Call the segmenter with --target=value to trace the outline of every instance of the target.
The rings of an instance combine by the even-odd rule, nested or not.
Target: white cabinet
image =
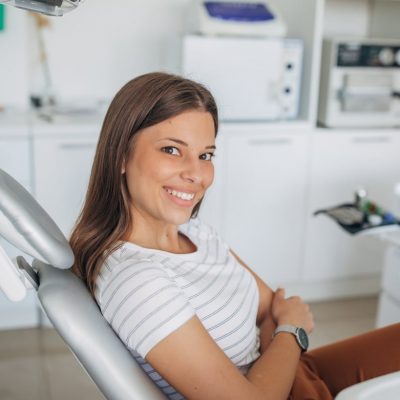
[[[97,140],[98,130],[94,129],[92,133],[86,133],[81,135],[71,134],[65,134],[50,136],[45,136],[36,135],[33,142],[35,195],[39,202],[54,220],[66,236],[68,237],[81,209],[86,191]]]
[[[393,187],[400,177],[400,136],[397,130],[344,131],[315,130],[311,132],[305,129],[294,131],[287,127],[273,132],[267,124],[223,124],[221,132],[223,139],[219,145],[223,150],[223,157],[218,166],[221,170],[213,199],[216,219],[221,226],[221,233],[233,250],[263,279],[273,287],[284,285],[290,293],[297,293],[309,300],[378,293],[383,256],[383,245],[379,240],[369,237],[353,237],[345,232],[331,220],[324,216],[313,217],[314,211],[348,201],[353,201],[354,190],[361,186],[367,188],[372,199],[390,210],[394,210]]]
[[[316,131],[313,138],[310,183],[311,181],[307,214],[307,233],[305,261],[303,279],[309,282],[343,279],[380,274],[383,260],[383,244],[376,239],[367,237],[352,237],[325,216],[313,217],[312,212],[347,201],[352,202],[355,188],[362,186],[368,189],[370,198],[393,211],[393,187],[400,177],[400,136],[398,132],[388,131],[322,131]]]
[[[270,133],[265,126],[256,128],[248,125],[242,127],[240,135],[233,133],[228,128],[223,130],[225,150],[223,197],[223,236],[232,248],[259,276],[272,286],[300,280],[301,265],[306,188],[307,159],[309,136],[298,132],[292,133]]]
[[[31,159],[30,142],[26,131],[23,136],[17,134],[17,131],[15,136],[11,135],[0,135],[0,168],[2,169],[19,181],[24,187],[30,190],[30,163]],[[0,290],[0,329],[13,329],[17,328],[37,326],[39,322],[39,313],[36,300],[36,293],[31,289],[23,301],[17,303],[11,302]],[[6,251],[8,255],[13,258],[23,253],[4,240],[0,238],[0,244]],[[8,129],[2,125],[1,130],[5,132]],[[22,130],[27,131],[27,126]]]

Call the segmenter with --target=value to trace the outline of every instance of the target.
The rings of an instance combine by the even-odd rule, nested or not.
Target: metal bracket
[[[36,291],[38,290],[39,286],[39,278],[37,273],[25,259],[23,256],[17,256],[16,260],[18,267]]]

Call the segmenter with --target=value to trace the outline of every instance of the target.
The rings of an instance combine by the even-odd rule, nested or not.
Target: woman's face
[[[136,135],[132,153],[125,165],[122,172],[126,173],[127,184],[131,199],[133,218],[140,216],[150,222],[164,222],[170,224],[179,225],[185,222],[190,218],[193,208],[202,198],[213,180],[214,170],[212,159],[215,148],[215,131],[213,119],[210,113],[198,110],[191,110],[144,129]]]

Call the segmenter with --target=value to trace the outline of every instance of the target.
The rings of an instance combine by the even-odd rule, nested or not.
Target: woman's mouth
[[[185,201],[189,201],[193,200],[194,196],[194,193],[190,193],[167,188],[164,189],[171,195],[177,198]]]

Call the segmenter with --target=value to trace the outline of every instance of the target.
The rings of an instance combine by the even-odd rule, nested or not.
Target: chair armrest
[[[356,384],[340,392],[335,399],[336,400],[396,400],[400,398],[400,371],[388,374],[372,379]]]

